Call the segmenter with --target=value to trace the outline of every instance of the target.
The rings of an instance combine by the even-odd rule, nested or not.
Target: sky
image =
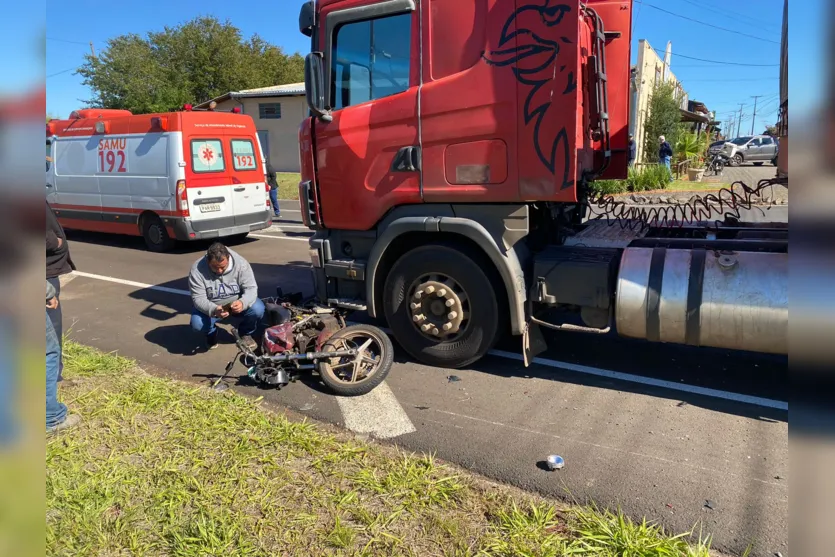
[[[646,39],[655,48],[663,51],[668,41],[672,42],[672,71],[683,84],[691,99],[704,102],[723,121],[743,104],[742,130],[750,131],[754,95],[760,95],[755,133],[776,121],[779,101],[779,47],[783,0],[635,0],[633,15],[633,64],[639,39]],[[143,0],[123,9],[104,9],[113,5],[89,0],[46,0],[46,57],[47,113],[64,118],[92,95],[73,71],[83,62],[83,55],[90,52],[90,41],[98,51],[105,46],[107,39],[126,33],[143,34],[187,21],[199,15],[210,15],[229,20],[247,37],[255,33],[289,52],[306,52],[310,43],[298,30],[298,13],[303,0],[248,0],[246,10],[241,2],[213,3],[202,12],[194,9],[202,4],[175,0]],[[804,28],[790,33],[792,75],[803,75],[803,81],[795,80],[791,89],[793,107],[807,106],[815,102],[822,87],[822,42],[825,17],[809,17],[823,10],[823,0],[808,0],[789,14],[803,10]],[[2,25],[4,31],[43,38],[31,25],[18,28],[11,24],[16,18],[10,17]],[[724,65],[692,60],[684,56],[744,64],[775,64],[771,66]],[[40,43],[30,48],[35,60],[42,56]],[[29,79],[31,72],[21,70],[15,79]],[[698,20],[733,32],[710,27],[691,20]]]

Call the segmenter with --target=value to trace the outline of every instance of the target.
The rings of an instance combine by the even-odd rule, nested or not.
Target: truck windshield
[[[747,137],[742,137],[734,139],[730,142],[732,143],[739,146],[744,145],[749,142],[752,138],[751,136],[745,136]]]

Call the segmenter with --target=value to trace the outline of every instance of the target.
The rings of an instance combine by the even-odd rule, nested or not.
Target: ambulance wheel
[[[142,221],[142,235],[148,249],[153,252],[164,252],[170,250],[174,245],[174,240],[169,236],[168,232],[160,218],[155,215],[146,216]]]

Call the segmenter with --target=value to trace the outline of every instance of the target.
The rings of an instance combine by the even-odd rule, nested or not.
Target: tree
[[[775,137],[778,135],[777,128],[775,125],[767,125],[765,131],[763,135],[767,135]]]
[[[298,53],[288,56],[279,48],[256,35],[244,40],[239,29],[228,21],[222,22],[211,16],[202,16],[175,27],[165,27],[162,31],[149,33],[144,37],[134,34],[122,35],[109,40],[98,56],[87,55],[84,63],[77,73],[83,77],[83,83],[91,88],[94,97],[86,102],[91,107],[127,109],[136,113],[163,112],[179,109],[183,104],[202,102],[228,92],[302,81],[304,60]]]
[[[679,103],[676,97],[674,82],[656,84],[649,101],[648,114],[644,128],[645,132],[644,145],[644,159],[649,162],[657,162],[658,156],[658,137],[664,135],[670,145],[676,145],[679,132],[679,124],[680,120]]]

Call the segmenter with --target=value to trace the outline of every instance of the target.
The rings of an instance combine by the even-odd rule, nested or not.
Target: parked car
[[[726,142],[714,142],[709,147],[709,154],[715,154],[721,152],[727,157],[733,166],[738,166],[746,162],[752,162],[756,165],[761,165],[765,162],[770,162],[776,166],[778,145],[776,138],[766,135],[756,135],[754,136],[742,136]]]

